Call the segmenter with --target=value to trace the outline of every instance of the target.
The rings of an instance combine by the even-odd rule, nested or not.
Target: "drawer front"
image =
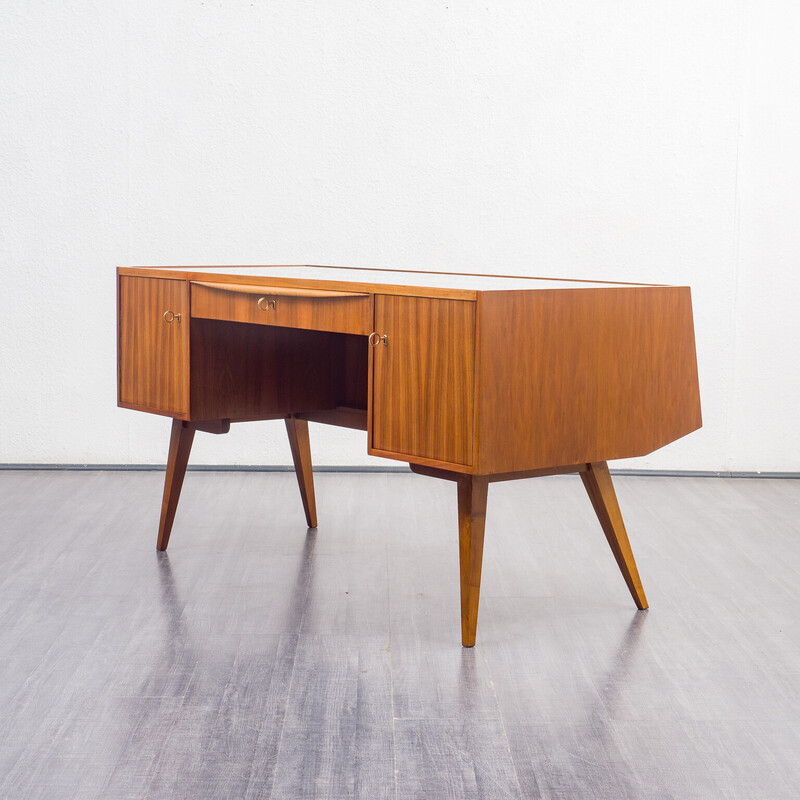
[[[371,297],[366,293],[251,285],[191,282],[191,317],[332,332],[366,335],[371,332]]]

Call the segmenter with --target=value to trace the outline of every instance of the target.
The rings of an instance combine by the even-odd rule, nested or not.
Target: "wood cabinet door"
[[[378,455],[409,456],[467,466],[472,464],[475,329],[475,303],[467,301],[384,295],[375,295],[375,331],[388,339],[372,347],[372,406],[370,436],[370,451]]]
[[[120,404],[180,417],[189,416],[189,308],[187,282],[179,280],[120,276],[119,280],[118,357],[118,398]]]

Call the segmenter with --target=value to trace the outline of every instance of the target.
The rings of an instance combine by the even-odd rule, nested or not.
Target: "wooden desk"
[[[414,472],[456,482],[458,501],[462,644],[475,644],[488,483],[496,481],[572,472],[579,473],[637,608],[647,604],[606,463],[610,460],[644,455],[700,427],[701,420],[690,289],[681,287],[299,266],[118,268],[118,405],[173,418],[157,548],[166,550],[195,431],[225,434],[233,421],[284,419],[309,528],[317,525],[307,421],[366,430],[368,454],[408,462]]]

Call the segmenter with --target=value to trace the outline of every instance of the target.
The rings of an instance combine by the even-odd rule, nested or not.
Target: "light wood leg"
[[[604,532],[625,581],[637,607],[642,610],[649,607],[641,582],[618,504],[617,498],[606,462],[589,463],[587,471],[579,473]]]
[[[167,548],[171,531],[195,432],[195,428],[182,420],[174,419],[172,425],[170,442],[157,544],[157,549],[164,552]]]
[[[464,475],[457,478],[458,500],[460,575],[462,642],[463,647],[471,647],[475,645],[479,601],[488,483],[485,477],[477,477]]]
[[[308,421],[289,416],[285,421],[290,446],[308,528],[317,528],[317,521],[313,477],[308,426]]]

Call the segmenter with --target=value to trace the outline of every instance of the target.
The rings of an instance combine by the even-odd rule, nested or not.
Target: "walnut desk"
[[[415,473],[456,482],[458,503],[462,644],[475,644],[488,483],[498,481],[572,472],[579,473],[634,601],[641,610],[647,603],[609,474],[607,460],[644,455],[700,427],[701,419],[690,291],[687,287],[303,266],[118,268],[118,405],[173,418],[157,547],[166,550],[195,431],[225,434],[233,421],[284,419],[309,528],[317,525],[307,421],[366,430],[368,454],[408,462]]]

